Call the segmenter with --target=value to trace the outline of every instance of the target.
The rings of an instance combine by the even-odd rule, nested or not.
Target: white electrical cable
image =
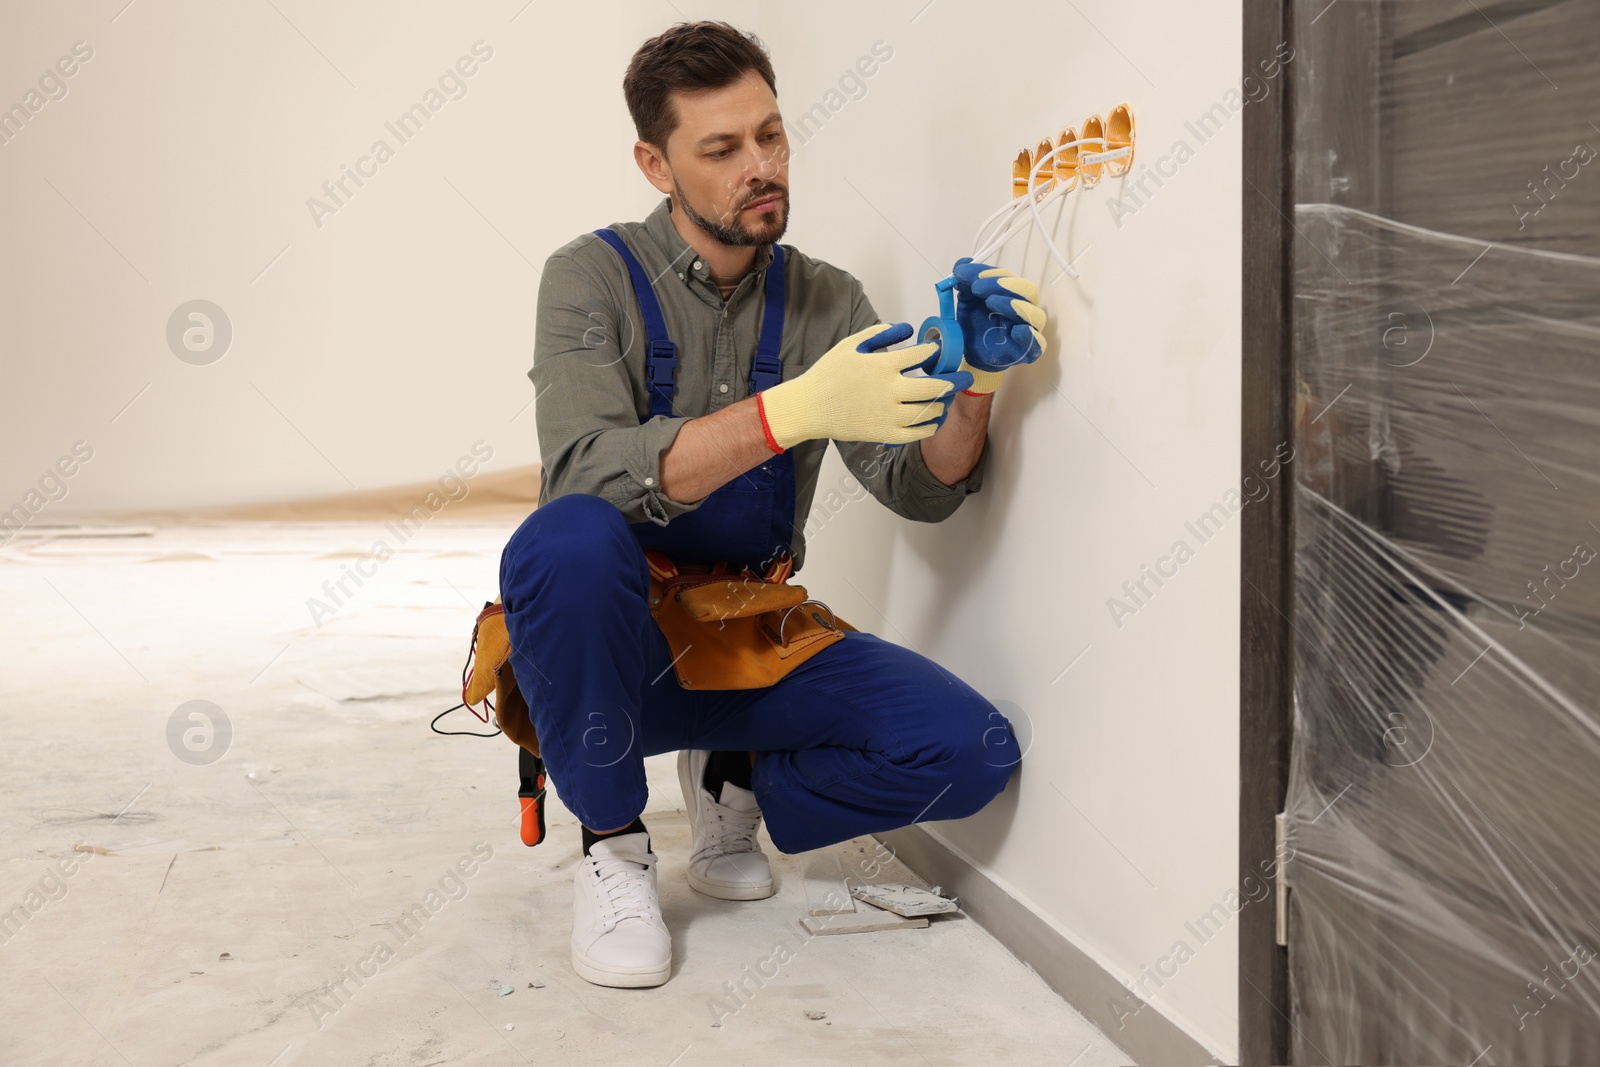
[[[1013,196],[981,223],[973,243],[974,249],[982,249],[985,245],[985,232],[1001,215],[1018,211],[1022,207],[1021,198]],[[1009,219],[1005,225],[1009,225]]]
[[[1069,277],[1076,279],[1079,275],[1055,246],[1040,214],[1040,207],[1070,190],[1062,188],[1052,175],[1047,186],[1041,187],[1036,184],[1041,168],[1065,150],[1089,144],[1106,145],[1106,138],[1074,138],[1057,146],[1034,163],[1030,170],[1025,198],[1034,226],[1038,229],[1048,249]],[[1023,226],[1016,225],[1021,205],[1017,202],[1023,198],[1014,199],[990,215],[979,228],[978,242],[982,240],[983,232],[1000,216],[1009,212],[1014,216],[1006,219],[997,234],[974,253],[972,258],[981,262],[998,252]],[[1084,154],[1079,161],[1080,166],[1098,164],[1130,156],[1131,146],[1106,151]],[[1047,193],[1042,199],[1037,195],[1042,191]]]
[[[1062,152],[1088,144],[1104,144],[1104,138],[1078,138],[1061,144],[1035,162],[1030,171],[1026,201],[1033,224],[1037,227],[1050,252],[1062,266],[1064,271],[1073,278],[1079,277],[1056,247],[1051,239],[1040,214],[1040,208],[1057,196],[1071,190],[1057,186],[1041,200],[1038,196],[1037,176],[1040,170]],[[997,253],[1023,226],[1018,226],[1013,223],[986,247],[977,258],[981,260]],[[1103,154],[1085,154],[1079,162],[1081,166],[1101,161]]]
[[[1028,202],[1033,221],[1048,250],[1060,264],[1069,277],[1076,279],[1078,275],[1072,268],[1070,262],[1060,253],[1050,236],[1039,209],[1039,205],[1032,192],[1037,171],[1042,164],[1052,159],[1062,149],[1058,148],[1047,155],[1036,164],[1030,173]],[[1083,165],[1080,157],[1080,167]]]
[[[1002,247],[1018,229],[1017,223],[1026,199],[1030,199],[1038,194],[1038,190],[1034,183],[1040,167],[1064,150],[1078,146],[1081,141],[1074,139],[1057,146],[1035,163],[1030,171],[1028,182],[1028,189],[1022,197],[1015,197],[1005,206],[1013,213],[1013,217],[1006,220],[1004,226],[974,253],[974,258],[982,260]],[[1052,173],[1050,190],[1044,199],[1046,203],[1066,191],[1057,184]]]
[[[1013,215],[972,258],[985,261],[1006,244],[1018,233],[1032,225],[1031,211],[1023,210],[1028,207],[1026,195],[1015,198]],[[1066,191],[1058,187],[1050,190],[1039,205],[1044,206]]]
[[[975,250],[973,258],[980,259],[1004,243],[1015,229],[1016,219],[1007,219],[999,231],[986,242],[983,234],[997,217],[1007,213],[1018,214],[1024,205],[1024,197],[1014,196],[987,218],[980,226],[974,244]],[[1042,203],[1047,203],[1057,195],[1068,190],[1057,188],[1053,174]],[[1072,140],[1058,146],[1040,160],[1040,164],[1053,158],[1058,152],[1077,145],[1080,141]],[[1037,169],[1036,165],[1029,177],[1031,195],[1036,195],[1040,190],[1031,184]]]

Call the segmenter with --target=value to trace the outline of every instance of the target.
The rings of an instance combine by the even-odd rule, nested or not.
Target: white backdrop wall
[[[490,470],[538,460],[531,409],[512,422],[529,399],[534,300],[543,259],[582,229],[640,216],[659,199],[634,168],[620,76],[636,44],[677,18],[666,3],[568,4],[547,0],[443,5],[252,0],[236,3],[108,0],[86,5],[6,5],[0,17],[0,108],[19,103],[79,40],[94,54],[0,149],[0,342],[8,403],[0,461],[0,510],[10,508],[79,439],[94,451],[44,515],[124,508],[175,508],[302,497],[434,479],[482,438],[495,450]],[[205,366],[181,362],[167,344],[167,320],[182,303],[208,299],[228,315],[234,336],[223,357]],[[439,105],[404,141],[387,127],[418,102]],[[737,18],[736,4],[696,4],[696,13]],[[350,195],[328,196],[322,185],[343,178]],[[393,152],[383,163],[372,156],[379,139]],[[359,187],[342,168],[368,172]]]
[[[1011,374],[996,402],[988,483],[946,524],[917,527],[862,499],[831,454],[820,487],[849,502],[814,525],[805,582],[847,619],[938,659],[994,700],[1016,720],[1029,750],[1013,785],[976,819],[930,829],[1220,1056],[1236,1050],[1236,897],[1239,390],[1240,12],[1238,1],[977,5],[950,2],[524,4],[137,3],[8,6],[0,39],[0,106],[22,101],[80,40],[94,55],[40,93],[42,107],[0,147],[0,339],[6,398],[0,510],[20,501],[80,441],[91,449],[49,514],[265,501],[434,478],[482,438],[495,450],[489,470],[537,461],[529,382],[537,264],[578,232],[646,213],[658,198],[635,169],[619,78],[637,42],[680,18],[723,17],[760,33],[775,55],[781,103],[792,122],[820,103],[827,121],[793,133],[791,242],[860,276],[883,317],[916,323],[934,311],[933,285],[970,246],[977,223],[1009,195],[1010,161],[1020,149],[1125,100],[1136,110],[1143,191],[1110,181],[1046,211],[1054,235],[1083,277],[1065,280],[1035,237],[1018,237],[997,261],[1040,282],[1052,320],[1046,359]],[[174,309],[199,298],[223,308],[234,334],[223,358],[197,366],[175,356],[166,334]],[[439,88],[428,122],[402,142],[387,126]],[[333,200],[322,188],[349,167],[369,175]],[[1186,549],[1159,587],[1143,575],[1182,542]],[[365,162],[382,139],[393,157]],[[871,77],[849,76],[870,55]]]

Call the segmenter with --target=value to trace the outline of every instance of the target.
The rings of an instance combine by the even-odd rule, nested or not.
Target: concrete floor
[[[930,928],[808,939],[797,923],[805,908],[801,858],[771,854],[780,891],[767,901],[728,903],[695,894],[683,880],[689,834],[671,754],[648,760],[652,797],[645,816],[661,861],[662,907],[675,941],[673,979],[654,990],[609,990],[579,980],[568,964],[572,865],[581,850],[572,816],[552,803],[548,842],[530,851],[516,837],[515,748],[503,738],[438,737],[427,721],[453,702],[475,612],[494,595],[499,552],[516,520],[426,526],[386,561],[362,562],[378,539],[398,543],[380,524],[230,524],[152,527],[92,538],[36,526],[0,551],[0,646],[6,650],[0,778],[1,1062],[21,1064],[435,1065],[519,1063],[689,1065],[784,1064],[1101,1065],[1129,1058],[966,917],[935,917]],[[321,589],[357,563],[372,577],[336,606]],[[209,700],[229,724],[206,735],[180,706]],[[833,850],[854,867],[880,848],[864,838]],[[893,861],[874,880],[919,882]],[[333,612],[314,622],[307,600],[320,596]],[[477,725],[458,711],[455,729]]]

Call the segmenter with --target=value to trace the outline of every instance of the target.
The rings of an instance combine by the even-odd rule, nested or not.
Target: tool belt
[[[804,586],[788,583],[793,561],[784,556],[759,576],[746,569],[734,573],[726,563],[678,565],[660,552],[645,550],[650,569],[649,612],[671,647],[677,680],[682,689],[725,690],[760,688],[770,686],[855,627],[834,615],[825,603],[810,598]],[[541,753],[525,699],[519,691],[509,658],[511,647],[499,598],[480,611],[473,630],[472,665],[463,687],[463,703],[474,707],[493,692],[496,721],[506,737],[536,756]]]
[[[671,648],[678,684],[686,690],[734,690],[768,687],[855,627],[836,617],[826,604],[810,598],[804,586],[787,583],[793,564],[786,556],[769,567],[765,576],[730,572],[726,563],[708,565],[676,564],[660,552],[645,550],[651,573],[650,612]]]

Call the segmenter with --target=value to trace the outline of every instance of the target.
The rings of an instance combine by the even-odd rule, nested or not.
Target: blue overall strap
[[[765,286],[765,302],[761,331],[756,355],[752,363],[750,386],[750,396],[777,384],[781,379],[781,364],[779,356],[785,315],[785,261],[782,247],[774,242],[772,246],[772,259],[767,271]]]
[[[675,390],[674,378],[677,361],[675,344],[671,341],[659,303],[641,264],[615,232],[607,227],[594,232],[619,254],[628,270],[644,321],[647,345],[646,373],[650,399],[650,416],[672,416],[672,401]]]

